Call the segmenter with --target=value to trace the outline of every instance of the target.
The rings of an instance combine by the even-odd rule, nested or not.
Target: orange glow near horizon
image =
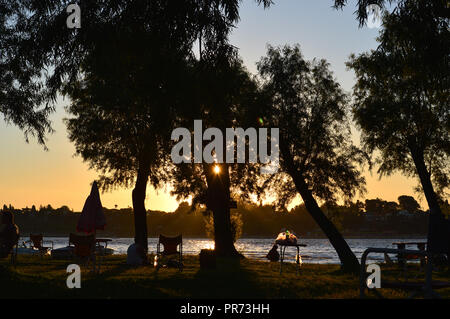
[[[89,194],[92,181],[98,177],[95,171],[89,169],[88,164],[83,162],[81,158],[73,155],[75,151],[74,146],[67,139],[65,129],[61,118],[54,119],[56,133],[49,136],[47,145],[50,151],[46,151],[32,139],[28,145],[24,140],[22,132],[16,126],[7,126],[0,117],[0,129],[3,133],[0,142],[0,168],[0,206],[11,204],[17,208],[45,206],[49,204],[56,208],[66,205],[75,211],[81,211],[85,200]],[[356,197],[354,201],[374,198],[378,197],[390,201],[396,201],[399,195],[410,195],[415,197],[424,209],[428,209],[426,202],[412,190],[417,184],[416,180],[397,174],[379,179],[376,173],[365,172],[368,192],[364,198]],[[156,190],[149,186],[147,193],[146,204],[147,209],[173,212],[179,204],[174,197],[170,195],[170,189]],[[126,208],[132,206],[131,193],[132,189],[120,189],[100,194],[103,206],[109,208]],[[301,203],[302,199],[298,196],[287,208],[290,209]],[[214,166],[214,172],[218,168],[220,174],[220,166]],[[270,205],[270,200],[262,202]]]

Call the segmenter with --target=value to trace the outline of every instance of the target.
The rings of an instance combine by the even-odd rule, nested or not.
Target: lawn
[[[151,266],[134,268],[126,265],[126,256],[116,255],[104,258],[100,274],[94,274],[82,266],[81,289],[70,289],[66,287],[67,267],[72,261],[53,260],[48,257],[40,258],[36,256],[19,256],[18,263],[15,268],[9,264],[9,260],[0,260],[0,298],[203,298],[271,298],[275,299],[298,298],[359,298],[358,277],[343,273],[337,265],[303,264],[298,276],[295,271],[295,264],[289,264],[284,267],[282,276],[279,272],[279,264],[246,259],[241,261],[219,260],[217,270],[201,270],[197,256],[185,256],[183,273],[171,268],[164,268],[157,271]],[[382,280],[403,278],[401,274],[393,267],[382,266]],[[398,290],[380,289],[379,293],[388,298],[406,298],[408,294]],[[409,276],[410,280],[423,280],[423,273],[418,272],[417,266],[412,266],[413,270]],[[450,271],[437,273],[433,279],[450,280]],[[450,289],[439,290],[443,298],[450,298]],[[368,296],[374,297],[373,293]]]

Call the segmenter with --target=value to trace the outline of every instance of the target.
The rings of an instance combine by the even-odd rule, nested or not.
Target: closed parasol
[[[90,233],[94,232],[98,229],[103,230],[106,224],[106,220],[103,211],[98,188],[97,184],[94,180],[90,194],[87,198],[77,224],[77,232],[81,232]]]

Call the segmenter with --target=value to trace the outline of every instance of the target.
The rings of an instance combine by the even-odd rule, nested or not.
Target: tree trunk
[[[434,213],[442,216],[442,212],[438,202],[437,197],[432,184],[431,179],[431,175],[428,170],[425,164],[423,152],[416,150],[410,147],[412,157],[415,164],[420,181],[431,213]]]
[[[438,200],[431,181],[431,176],[425,164],[423,152],[410,146],[411,154],[416,167],[427,202],[429,206],[430,212],[428,219],[429,220],[427,242],[427,249],[434,252],[440,251],[440,247],[444,244],[447,230],[442,227],[442,221],[445,220],[438,202]]]
[[[147,217],[145,205],[146,191],[148,179],[150,172],[150,166],[148,161],[144,160],[139,163],[139,167],[135,187],[132,192],[132,197],[134,214],[135,236],[135,244],[143,248],[141,253],[144,262],[147,262],[148,243],[147,222]]]
[[[293,157],[289,150],[288,146],[284,143],[280,143],[280,149],[286,171],[291,177],[293,180],[296,188],[303,200],[306,208],[317,224],[325,234],[336,251],[341,262],[343,270],[350,273],[359,274],[360,270],[360,265],[358,260],[343,237],[332,222],[325,215],[318,205],[302,174],[297,170],[293,161]]]
[[[325,215],[318,205],[302,176],[296,172],[295,174],[291,174],[296,188],[302,197],[306,208],[315,221],[325,234],[336,251],[343,266],[343,271],[359,274],[360,269],[360,265],[358,260],[343,237],[332,222]]]
[[[207,206],[213,213],[215,250],[216,256],[225,257],[242,257],[235,248],[233,240],[230,216],[230,180],[227,164],[205,164],[204,168],[206,176],[208,189],[207,190]],[[214,172],[214,166],[217,165],[221,168],[219,173]]]

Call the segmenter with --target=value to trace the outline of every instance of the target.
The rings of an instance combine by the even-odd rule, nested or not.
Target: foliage
[[[411,213],[417,212],[420,208],[420,206],[418,202],[411,196],[403,195],[398,197],[398,201],[401,208]]]
[[[356,72],[357,82],[354,88],[354,119],[362,130],[362,142],[369,153],[377,149],[382,153],[377,158],[377,162],[380,166],[378,172],[382,175],[388,175],[396,171],[400,171],[409,176],[420,174],[417,165],[423,163],[431,176],[436,193],[442,198],[446,198],[446,190],[449,185],[450,125],[449,98],[450,76],[449,67],[450,33],[447,22],[439,16],[431,2],[406,1],[394,14],[384,16],[384,27],[380,32],[378,49],[357,56],[353,55],[347,65]]]
[[[221,61],[208,61],[204,59],[197,64],[199,79],[197,87],[202,87],[201,92],[196,93],[199,103],[199,107],[189,110],[185,110],[183,116],[179,118],[178,126],[193,129],[193,119],[202,119],[203,130],[210,127],[216,127],[225,132],[226,128],[239,127],[247,128],[249,114],[259,105],[259,94],[257,90],[257,85],[238,56],[232,55]],[[178,200],[185,200],[192,197],[193,206],[205,205],[207,200],[207,185],[205,173],[207,165],[196,163],[179,163],[169,173],[174,186],[172,194],[176,196]],[[245,175],[255,171],[255,167],[248,164],[248,155],[245,164],[226,164],[229,173],[231,191],[234,196],[240,196],[243,200],[248,200],[248,192],[240,192],[240,187],[246,182]],[[223,151],[224,157],[227,152]]]
[[[185,43],[191,41],[194,35],[179,35],[175,30],[179,31],[185,23],[176,20],[178,16],[168,16],[170,8],[149,6],[153,15],[148,17],[148,25],[136,26],[137,21],[130,22],[133,17],[125,14],[113,25],[104,25],[103,40],[87,56],[82,66],[83,78],[68,84],[63,91],[71,97],[71,103],[67,111],[74,116],[66,121],[70,140],[75,143],[77,153],[102,175],[100,180],[104,189],[116,186],[130,187],[136,179],[137,172],[140,166],[147,165],[151,172],[149,181],[157,188],[164,179],[160,171],[166,169],[164,163],[169,135],[175,108],[179,106],[184,94],[185,81],[190,55],[190,47]],[[171,18],[173,29],[157,28],[160,15]]]
[[[370,230],[376,234],[382,234],[386,232],[411,235],[426,234],[427,214],[421,211],[400,218],[395,214],[401,209],[396,202],[396,211],[389,210],[389,206],[382,205],[380,210],[373,210],[370,205],[365,205],[361,201],[344,205],[323,204],[321,208],[333,222],[339,225],[341,231],[349,235],[365,234],[366,230]],[[288,211],[278,211],[269,205],[259,206],[252,204],[239,202],[237,210],[231,210],[232,220],[233,222],[233,215],[238,214],[237,222],[241,224],[238,238],[257,237],[262,237],[272,238],[284,228],[292,229],[301,237],[322,237],[320,229],[303,204],[295,207]],[[37,211],[29,208],[17,209],[5,205],[3,211],[7,210],[14,213],[16,222],[20,229],[22,235],[26,237],[31,233],[42,233],[47,236],[66,236],[75,230],[79,216],[79,212],[75,212],[65,206],[54,208],[48,205],[41,206]],[[182,203],[174,212],[169,213],[147,210],[147,223],[150,237],[154,237],[162,233],[170,236],[180,234],[191,237],[205,237],[205,214],[208,222],[209,215],[202,209],[194,209],[186,203]],[[132,237],[134,233],[132,208],[114,209],[104,208],[107,225],[106,229],[100,233],[104,236],[123,237]],[[381,219],[377,222],[367,220],[365,215],[368,211]],[[381,199],[371,199],[366,202],[392,203]],[[443,211],[448,213],[450,205],[443,206]]]
[[[360,28],[367,22],[368,16],[367,7],[374,4],[379,6],[380,8],[384,8],[388,5],[396,4],[398,8],[408,2],[417,1],[423,1],[421,0],[357,0],[357,7],[355,13],[359,22]],[[445,17],[445,11],[448,10],[447,0],[435,0],[431,1],[426,1],[442,14],[442,17]],[[347,5],[348,0],[334,0],[334,5],[332,6],[336,9],[341,9]]]
[[[240,0],[220,0],[148,1],[133,0],[107,1],[91,1],[79,3],[83,17],[82,28],[69,30],[66,25],[68,1],[19,0],[14,2],[2,0],[0,6],[0,109],[7,122],[12,122],[25,131],[25,135],[35,135],[40,143],[45,143],[45,132],[52,132],[48,115],[53,111],[58,94],[62,92],[67,83],[73,84],[82,78],[87,56],[96,50],[98,67],[111,61],[110,54],[123,52],[131,43],[123,40],[126,33],[134,35],[129,40],[140,38],[142,45],[152,43],[156,46],[163,41],[162,50],[169,55],[181,45],[186,50],[192,50],[195,42],[201,34],[205,46],[210,52],[228,46],[227,41],[228,35],[239,18]],[[110,177],[121,185],[126,185],[131,178],[129,172],[121,173],[116,171]],[[115,82],[121,82],[123,90],[130,79],[121,74],[121,78],[116,78]],[[149,39],[141,36],[150,30],[160,36]],[[124,32],[115,38],[111,31],[121,27]],[[271,0],[256,0],[266,8],[271,4]],[[113,166],[110,161],[106,166],[107,172]],[[104,185],[109,186],[113,181],[106,179]],[[140,77],[130,83],[136,83]],[[176,79],[177,74],[170,74]],[[112,87],[109,77],[108,84]],[[98,162],[92,166],[99,166]],[[122,65],[127,63],[122,60]]]
[[[24,132],[27,143],[30,135],[36,137],[37,141],[45,146],[45,134],[53,132],[48,116],[54,111],[53,100],[48,101],[49,95],[49,91],[43,86],[42,73],[41,75],[42,68],[32,63],[25,63],[24,56],[28,48],[20,45],[23,41],[27,41],[27,35],[16,31],[23,22],[20,16],[16,16],[21,6],[16,1],[0,0],[0,112],[7,123],[12,123],[18,126]]]
[[[399,205],[395,202],[386,201],[378,198],[374,199],[366,199],[365,202],[365,210],[368,212],[379,215],[387,214],[391,214],[394,213],[399,210]],[[416,211],[412,211],[412,213],[414,212]]]
[[[334,79],[327,62],[322,60],[305,61],[301,53],[299,45],[293,47],[287,46],[276,48],[269,46],[267,54],[258,64],[259,72],[263,80],[265,93],[272,97],[271,105],[263,107],[264,120],[268,125],[280,128],[280,172],[268,177],[261,188],[262,190],[271,189],[270,195],[277,194],[280,200],[278,204],[284,206],[297,195],[298,190],[293,186],[290,175],[299,173],[304,178],[312,192],[319,199],[329,202],[336,202],[339,195],[346,199],[353,197],[356,191],[364,192],[364,180],[355,164],[361,164],[364,158],[362,152],[350,143],[350,131],[348,117],[348,98]]]

